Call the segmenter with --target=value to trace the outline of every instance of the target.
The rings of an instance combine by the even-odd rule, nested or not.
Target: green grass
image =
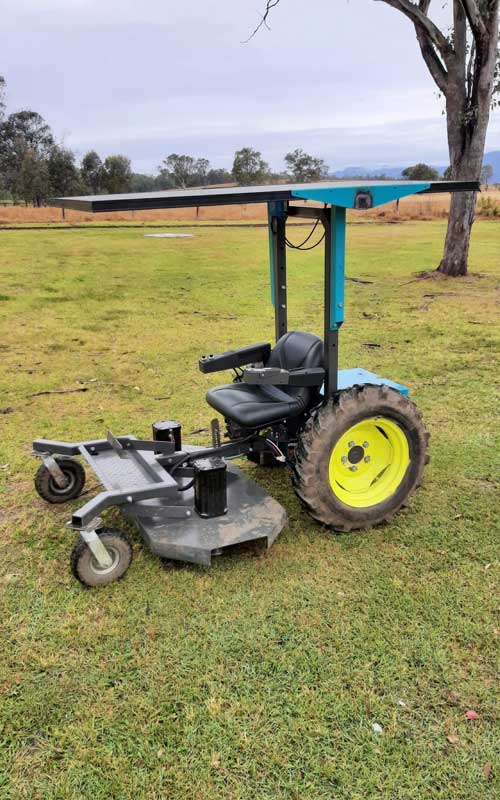
[[[248,469],[289,512],[289,524],[269,553],[222,557],[211,570],[163,563],[144,550],[134,532],[135,560],[123,582],[87,592],[70,576],[68,560],[74,537],[64,527],[71,509],[45,506],[33,491],[30,440],[41,436],[71,440],[103,435],[106,430],[148,436],[153,419],[181,419],[185,437],[204,444],[206,433],[189,438],[189,431],[207,427],[211,414],[203,395],[221,376],[202,376],[197,368],[198,355],[272,337],[273,322],[268,301],[266,231],[261,229],[198,229],[191,240],[145,239],[141,230],[3,232],[0,254],[0,409],[14,408],[0,417],[0,798],[36,800],[193,800],[372,800],[496,800],[500,795],[499,656],[499,446],[494,382],[498,372],[498,330],[495,303],[499,273],[500,225],[485,221],[475,224],[469,280],[415,281],[413,272],[434,267],[442,249],[444,222],[349,226],[348,274],[374,283],[347,283],[347,317],[341,340],[341,366],[363,366],[409,385],[431,432],[431,462],[424,485],[390,527],[336,537],[314,523],[300,508],[285,472]],[[320,252],[290,254],[290,323],[295,328],[322,332]],[[87,392],[33,396],[36,392],[87,387]],[[468,708],[480,714],[475,723],[464,718]],[[108,519],[123,524],[117,512]]]

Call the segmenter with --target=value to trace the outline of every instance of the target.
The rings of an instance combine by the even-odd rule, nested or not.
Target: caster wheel
[[[428,456],[427,452],[429,437],[417,408],[409,399],[397,391],[386,386],[364,385],[339,392],[332,401],[321,407],[307,423],[298,443],[294,488],[299,498],[313,517],[328,526],[341,531],[365,529],[390,520],[420,483]]]
[[[54,504],[63,503],[78,497],[81,493],[85,484],[85,471],[81,464],[77,461],[68,457],[57,457],[55,460],[65,475],[67,482],[66,487],[59,487],[46,467],[42,464],[37,471],[34,480],[36,490],[41,497],[48,502]]]
[[[97,532],[113,562],[108,568],[100,566],[86,543],[81,538],[72,550],[71,557],[71,569],[74,576],[84,585],[92,588],[112,583],[122,578],[129,567],[133,556],[132,545],[127,535],[118,529],[110,528],[102,528]]]

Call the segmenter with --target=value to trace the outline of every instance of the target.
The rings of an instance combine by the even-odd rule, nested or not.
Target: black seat
[[[244,428],[260,428],[272,423],[298,416],[318,400],[318,387],[252,385],[241,382],[236,382],[211,389],[207,394],[207,402],[225,417]],[[264,366],[289,370],[323,366],[323,341],[313,334],[296,331],[291,331],[281,337],[271,352]]]

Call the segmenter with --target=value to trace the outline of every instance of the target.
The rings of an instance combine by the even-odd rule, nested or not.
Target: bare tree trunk
[[[471,231],[475,216],[476,192],[463,192],[451,194],[451,202],[443,257],[438,268],[438,272],[453,277],[461,276],[467,274],[468,257]]]
[[[482,167],[487,129],[489,120],[490,98],[479,98],[473,115],[468,107],[461,77],[450,74],[450,86],[447,102],[447,117],[448,139],[451,167],[451,180],[479,180]],[[477,194],[473,192],[451,194],[450,210],[443,257],[438,268],[438,272],[453,277],[462,276],[467,274],[470,239],[475,216],[476,200]]]

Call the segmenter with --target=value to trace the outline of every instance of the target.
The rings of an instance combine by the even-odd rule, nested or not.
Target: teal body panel
[[[350,209],[354,208],[356,195],[360,192],[370,193],[374,207],[424,191],[430,188],[430,183],[424,183],[414,184],[410,186],[396,183],[392,184],[373,186],[368,185],[364,187],[361,185],[354,188],[336,187],[314,188],[306,188],[293,191],[293,196],[299,199],[307,199]]]
[[[338,370],[338,391],[348,389],[355,385],[363,385],[368,384],[381,385],[385,385],[398,391],[403,395],[408,396],[409,392],[408,388],[398,383],[386,378],[381,377],[376,374],[361,368]]]

